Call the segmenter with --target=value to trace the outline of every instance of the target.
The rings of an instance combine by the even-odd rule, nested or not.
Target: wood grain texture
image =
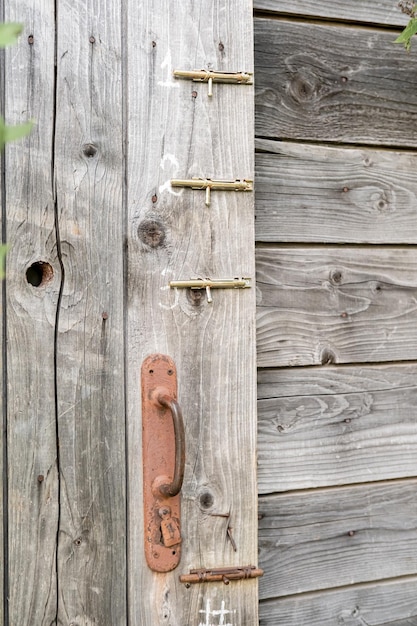
[[[177,577],[195,567],[218,567],[257,563],[257,535],[255,464],[256,443],[254,310],[255,290],[216,290],[210,305],[202,293],[169,290],[169,280],[202,277],[254,276],[253,193],[213,192],[210,208],[204,205],[204,191],[170,190],[169,179],[199,176],[227,179],[251,177],[253,170],[253,87],[234,85],[213,85],[213,98],[207,97],[207,85],[172,79],[172,70],[208,67],[229,71],[252,70],[252,6],[247,0],[217,0],[209,6],[200,0],[177,3],[156,0],[145,2],[130,2],[127,22],[129,47],[128,82],[128,346],[129,518],[130,623],[134,626],[156,626],[168,623],[195,626],[221,619],[206,612],[221,609],[222,602],[229,613],[221,618],[237,624],[257,624],[257,582],[248,580],[231,584],[196,585],[186,590]],[[176,571],[165,575],[151,573],[144,563],[141,476],[141,404],[139,374],[143,358],[158,351],[169,355],[176,361],[180,398],[186,426],[186,469],[182,497],[182,560]],[[226,532],[230,524],[237,548],[235,553]],[[146,588],[146,602],[137,591]],[[146,29],[137,30],[137,24],[146,24]]]
[[[326,591],[319,593],[309,594],[299,597],[283,598],[261,602],[260,607],[260,626],[299,626],[304,623],[313,626],[362,626],[366,625],[379,626],[417,626],[417,612],[415,600],[417,589],[417,577],[408,577],[395,581],[353,586],[337,591]]]
[[[123,159],[120,4],[111,0],[75,1],[70,3],[58,2],[57,45],[56,179],[61,251],[65,274],[60,312],[57,345],[59,437],[60,447],[60,521],[58,551],[59,604],[58,622],[64,624],[86,624],[121,625],[127,623],[126,602],[125,430],[123,328]]]
[[[260,597],[264,599],[358,583],[415,574],[417,566],[415,552],[417,513],[415,496],[417,481],[409,480],[403,482],[385,483],[270,496],[260,497],[259,508],[260,518],[259,531],[260,565],[266,571],[260,583]]]
[[[257,139],[256,146],[258,153],[256,157],[256,240],[263,242],[295,242],[408,244],[417,242],[417,174],[417,160],[415,155],[409,152],[397,152],[363,149],[346,149]]]
[[[412,55],[406,55],[403,48],[393,44],[396,32],[362,28],[350,28],[265,19],[255,19],[256,107],[256,132],[260,137],[395,146],[417,146],[417,137],[409,130],[415,127],[417,120],[417,94],[413,87],[415,83],[415,63]]]
[[[403,27],[407,24],[408,18],[399,9],[395,0],[381,0],[377,2],[370,0],[355,0],[349,2],[345,0],[334,0],[330,2],[326,0],[286,0],[254,0],[254,10],[263,10],[272,12],[282,15],[290,15],[304,17],[314,17],[327,20],[338,20]]]
[[[275,247],[270,246],[257,249],[258,327],[258,364],[265,367],[335,363],[368,362],[417,359],[415,336],[416,320],[416,260],[413,248],[389,247],[354,247],[320,246],[309,248],[285,246]]]
[[[261,371],[259,376],[258,395],[258,447],[259,451],[258,470],[259,493],[264,494],[289,490],[375,481],[416,475],[417,432],[416,421],[417,408],[416,365],[385,366],[300,368]]]
[[[17,1],[5,3],[5,21],[24,22],[24,30],[17,45],[7,49],[5,68],[5,118],[9,124],[22,123],[33,117],[37,122],[29,138],[7,145],[5,156],[6,237],[10,246],[7,261],[7,416],[8,506],[8,623],[16,626],[34,624],[50,626],[56,618],[56,543],[58,519],[58,489],[54,386],[54,336],[56,303],[60,277],[55,245],[53,184],[51,172],[54,102],[54,2],[49,0]],[[38,269],[50,264],[52,270],[37,287],[27,281],[27,268],[38,262],[44,263]],[[28,35],[33,35],[33,44],[28,43]]]

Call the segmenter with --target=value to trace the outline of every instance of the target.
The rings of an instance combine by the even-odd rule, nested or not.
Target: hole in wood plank
[[[34,287],[40,287],[44,286],[52,280],[53,276],[53,268],[48,262],[39,261],[34,263],[27,269],[26,274],[26,281]]]

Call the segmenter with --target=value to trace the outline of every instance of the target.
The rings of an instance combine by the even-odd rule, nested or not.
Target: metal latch
[[[192,179],[171,179],[171,187],[187,187],[196,190],[206,190],[205,205],[210,207],[211,195],[211,191],[214,190],[239,191],[253,191],[253,180],[247,179],[223,180],[215,180],[208,178],[193,177]]]
[[[248,72],[229,72],[209,70],[203,70],[193,70],[192,71],[174,70],[173,74],[175,78],[189,79],[195,82],[204,82],[208,83],[208,95],[210,98],[213,94],[212,89],[213,82],[220,83],[251,84],[253,84],[252,77],[253,74]]]
[[[211,582],[222,582],[228,585],[231,581],[256,578],[263,576],[263,570],[250,565],[251,566],[233,567],[208,569],[204,568],[190,570],[191,573],[179,576],[180,582],[185,583],[187,589],[192,584]]]
[[[189,288],[194,290],[205,289],[207,297],[207,302],[212,303],[211,289],[215,288],[228,289],[239,289],[250,288],[250,278],[238,278],[216,279],[212,279],[208,278],[204,279],[196,278],[197,279],[185,280],[178,280],[170,281],[169,286],[172,288]]]
[[[181,552],[180,511],[180,492],[183,481],[185,462],[185,437],[182,413],[177,400],[177,378],[175,364],[170,357],[160,354],[150,355],[143,363],[141,374],[142,398],[143,484],[145,552],[147,564],[155,572],[167,572],[173,570],[179,564]]]

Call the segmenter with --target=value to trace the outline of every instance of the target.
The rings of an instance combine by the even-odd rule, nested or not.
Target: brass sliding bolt
[[[239,289],[250,288],[250,278],[209,279],[209,278],[204,279],[196,278],[197,279],[185,280],[170,281],[169,286],[172,288],[189,288],[194,290],[205,289],[207,296],[207,302],[212,303],[211,289],[215,288],[228,289]]]
[[[220,83],[249,84],[253,84],[252,73],[246,72],[228,72],[208,70],[194,70],[190,71],[182,70],[174,70],[173,74],[175,78],[188,79],[197,82],[201,82],[208,83],[208,95],[210,98],[213,94],[212,88],[213,82]]]
[[[171,187],[186,187],[195,190],[206,190],[206,195],[205,202],[206,206],[210,206],[211,198],[211,191],[214,190],[239,191],[253,191],[253,181],[248,179],[224,180],[215,180],[208,178],[202,178],[194,177],[191,179],[171,179]]]

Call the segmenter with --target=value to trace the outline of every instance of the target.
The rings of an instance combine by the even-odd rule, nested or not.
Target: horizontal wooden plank
[[[317,590],[414,574],[417,570],[417,552],[416,479],[402,482],[375,484],[270,496],[259,498],[259,546],[260,550],[259,563],[266,573],[260,582],[260,594],[262,599]]]
[[[394,0],[380,0],[376,2],[372,0],[360,1],[334,0],[330,2],[326,0],[284,0],[254,0],[254,10],[263,10],[277,13],[283,15],[299,15],[303,17],[316,17],[322,19],[342,20],[375,24],[403,26],[407,23],[407,16],[402,13]]]
[[[333,25],[323,25],[257,18],[255,23],[256,113],[256,134],[265,138],[302,139],[344,143],[379,144],[390,146],[417,146],[417,135],[411,131],[417,124],[417,92],[415,88],[415,56],[406,54],[402,47],[393,43],[397,32],[364,28],[349,28]]]
[[[304,623],[310,626],[382,626],[417,626],[417,609],[416,605],[417,585],[417,578],[410,577],[396,581],[359,585],[336,591],[326,591],[297,597],[283,598],[260,602],[260,626],[299,626]]]
[[[259,373],[258,396],[258,471],[259,493],[264,494],[312,487],[342,485],[412,476],[417,476],[417,365],[394,365],[355,367],[348,366],[267,370]]]
[[[417,155],[409,152],[329,147],[257,139],[256,146],[259,152],[256,156],[256,239],[262,242],[396,243],[417,243]]]
[[[259,366],[269,367],[334,363],[370,362],[417,359],[417,260],[414,248],[380,247],[315,246],[310,248],[290,246],[270,246],[257,249],[258,332],[257,345]]]

